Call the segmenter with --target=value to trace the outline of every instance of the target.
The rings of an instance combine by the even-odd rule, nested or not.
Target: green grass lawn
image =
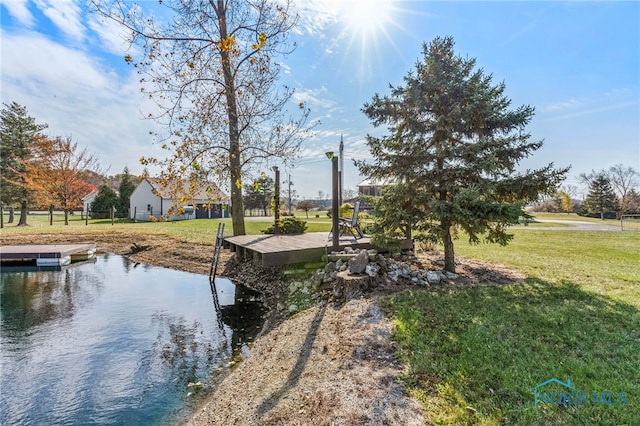
[[[538,424],[545,425],[586,424],[636,424],[640,418],[640,233],[570,231],[514,230],[516,240],[507,247],[489,245],[469,246],[463,241],[456,243],[457,254],[498,262],[526,273],[530,277],[522,283],[507,285],[486,285],[467,288],[451,288],[403,293],[386,301],[386,309],[397,325],[395,336],[401,347],[400,355],[411,367],[405,379],[411,393],[421,401],[429,424]],[[569,378],[576,392],[585,392],[590,403],[581,405],[541,403],[539,407],[534,407],[533,387],[553,377],[565,383]],[[610,402],[627,403],[618,405],[597,403],[592,393],[612,392]],[[565,392],[564,388],[552,383],[543,389],[548,392]]]
[[[69,225],[64,225],[64,216],[60,213],[54,213],[54,220],[53,225],[49,225],[49,218],[47,212],[36,212],[28,216],[27,227],[16,227],[20,215],[16,214],[13,225],[7,223],[8,216],[5,212],[4,228],[0,232],[6,235],[31,233],[40,234],[46,234],[54,232],[58,234],[71,233],[94,232],[137,233],[150,235],[165,235],[187,241],[202,243],[211,242],[215,239],[218,223],[225,223],[225,236],[233,235],[231,219],[209,219],[155,222],[135,222],[125,219],[117,219],[113,225],[110,219],[89,220],[87,225],[79,215],[69,216]],[[318,219],[310,217],[309,220],[299,214],[296,217],[307,222],[306,232],[329,232],[331,228],[330,219]],[[245,223],[246,234],[260,234],[274,222],[255,221],[248,219]]]

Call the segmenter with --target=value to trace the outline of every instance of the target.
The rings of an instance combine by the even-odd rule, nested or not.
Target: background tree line
[[[2,184],[0,191],[0,203],[9,210],[9,224],[14,222],[13,212],[16,207],[20,209],[19,226],[27,225],[27,214],[30,206],[42,209],[57,208],[65,213],[65,224],[68,224],[68,216],[75,210],[83,207],[82,198],[100,186],[100,191],[91,209],[95,211],[102,210],[109,211],[113,206],[122,217],[126,216],[129,206],[129,196],[137,184],[126,167],[122,176],[116,178],[119,182],[119,195],[111,188],[114,178],[105,177],[96,157],[85,148],[81,148],[69,138],[54,137],[43,134],[48,124],[37,124],[35,118],[29,115],[25,107],[14,102],[5,105],[0,114],[0,175]]]
[[[531,211],[576,213],[583,216],[620,219],[623,214],[640,214],[640,184],[639,173],[633,168],[619,163],[607,169],[580,174],[579,179],[587,188],[587,194],[581,199],[577,199],[578,189],[574,186],[565,186],[553,196],[531,205]]]

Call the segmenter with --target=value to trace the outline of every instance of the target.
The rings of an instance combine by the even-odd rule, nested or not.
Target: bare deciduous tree
[[[125,60],[137,67],[143,91],[159,106],[158,112],[147,115],[167,126],[168,135],[162,135],[163,147],[170,153],[167,159],[142,158],[143,164],[161,166],[163,179],[166,184],[189,177],[192,188],[196,182],[213,178],[228,179],[230,193],[234,235],[245,234],[242,197],[243,178],[258,164],[272,157],[290,158],[295,155],[306,132],[309,111],[304,104],[291,105],[293,90],[288,87],[277,88],[276,84],[281,66],[276,59],[291,53],[296,46],[286,41],[297,20],[297,15],[291,14],[289,1],[261,0],[168,0],[160,2],[161,13],[147,15],[141,6],[127,4],[124,0],[92,0],[95,10],[105,17],[122,25],[130,36],[129,43],[142,48],[141,57],[125,56]],[[287,109],[288,105],[298,110],[294,119]],[[163,22],[161,17],[169,15],[170,22]],[[185,196],[176,192],[175,197]]]
[[[620,215],[628,211],[630,207],[631,201],[628,196],[629,192],[633,189],[639,186],[638,172],[631,167],[625,166],[622,164],[617,164],[609,168],[608,174],[610,182],[619,199],[620,205]]]

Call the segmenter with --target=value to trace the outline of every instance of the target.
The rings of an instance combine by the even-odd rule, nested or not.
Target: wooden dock
[[[84,243],[82,244],[63,244],[41,245],[10,245],[0,246],[0,260],[3,264],[8,263],[36,263],[37,266],[62,266],[67,265],[74,261],[86,260],[94,257],[96,248],[95,243]]]
[[[313,261],[321,261],[323,256],[336,249],[332,247],[332,238],[328,232],[317,232],[294,235],[249,235],[228,237],[224,240],[228,247],[242,258],[260,263],[264,266],[274,266]],[[338,251],[348,247],[355,249],[364,249],[376,248],[371,245],[369,236],[356,239],[351,235],[340,236]]]
[[[264,266],[273,266],[321,260],[322,256],[332,251],[332,239],[328,232],[316,232],[296,235],[250,235],[227,237],[225,241],[233,252],[235,252],[242,258],[260,263]],[[366,237],[357,240],[352,236],[340,236],[338,250],[342,250],[348,246],[354,248],[371,248],[370,239]]]

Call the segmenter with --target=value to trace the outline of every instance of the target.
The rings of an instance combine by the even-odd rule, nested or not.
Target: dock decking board
[[[75,257],[90,253],[91,255],[95,252],[96,246],[94,243],[85,243],[81,244],[62,244],[40,245],[10,245],[0,246],[0,260],[4,261],[13,260],[36,260],[40,258],[44,259],[49,258],[53,259],[68,256]]]
[[[275,266],[287,264],[321,260],[323,255],[332,251],[332,239],[328,232],[320,232],[295,235],[250,235],[227,237],[225,241],[233,252],[239,253],[242,257],[260,262],[264,266]],[[355,249],[364,248],[372,248],[369,237],[357,239],[350,235],[340,236],[338,250],[343,250],[347,245]]]

